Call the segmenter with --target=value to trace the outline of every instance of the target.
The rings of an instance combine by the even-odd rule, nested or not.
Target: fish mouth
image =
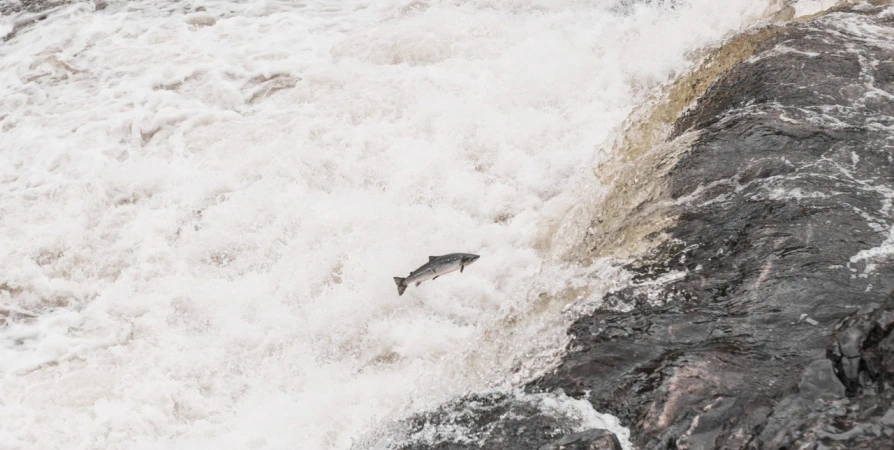
[[[468,263],[466,264],[474,262],[480,258],[480,255],[470,255],[465,258],[465,262]]]

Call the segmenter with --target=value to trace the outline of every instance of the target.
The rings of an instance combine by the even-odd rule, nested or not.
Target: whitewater
[[[287,1],[137,0],[67,3],[31,25],[28,10],[0,17],[0,162],[0,448],[116,448],[349,449],[365,433],[468,392],[513,387],[548,368],[565,343],[570,309],[626,282],[625,274],[607,259],[584,268],[562,258],[561,231],[575,228],[564,221],[583,191],[600,193],[591,168],[608,156],[607,137],[656,89],[693,65],[700,50],[768,17],[769,0],[634,1],[514,0]],[[403,276],[432,256],[457,252],[482,255],[474,265],[398,295],[392,277]],[[594,412],[587,402],[559,398],[554,403],[626,437],[616,418]]]

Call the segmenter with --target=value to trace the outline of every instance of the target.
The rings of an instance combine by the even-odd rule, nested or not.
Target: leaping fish
[[[394,280],[397,285],[399,295],[402,295],[408,286],[413,283],[417,286],[424,281],[437,279],[440,276],[458,270],[462,273],[464,268],[479,259],[479,255],[463,253],[453,253],[440,256],[429,256],[429,261],[425,264],[413,271],[406,278],[394,277]]]

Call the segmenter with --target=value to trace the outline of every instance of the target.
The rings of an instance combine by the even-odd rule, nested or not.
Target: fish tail
[[[397,286],[398,291],[399,295],[403,294],[407,287],[405,283],[406,278],[396,277],[393,278]]]

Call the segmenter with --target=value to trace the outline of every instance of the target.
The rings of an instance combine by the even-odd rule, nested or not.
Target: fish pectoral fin
[[[461,265],[460,268],[460,273],[462,273],[464,268],[464,265]]]
[[[429,256],[429,262],[430,262],[440,257],[438,256]]]
[[[432,280],[436,280],[439,276],[435,276]]]
[[[418,287],[421,283],[422,282],[418,282],[414,285]]]

